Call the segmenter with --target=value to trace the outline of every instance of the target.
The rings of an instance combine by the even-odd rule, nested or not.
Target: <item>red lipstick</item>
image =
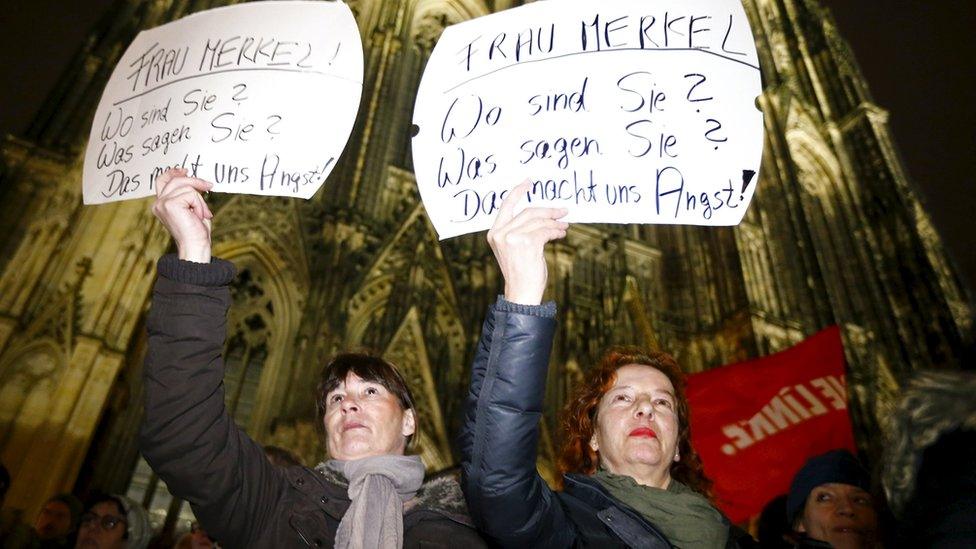
[[[651,429],[647,427],[640,427],[633,430],[629,433],[630,437],[656,438],[656,433]]]

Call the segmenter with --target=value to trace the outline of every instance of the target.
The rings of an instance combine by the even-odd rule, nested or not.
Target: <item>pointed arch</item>
[[[298,211],[298,201],[289,198],[234,195],[220,206],[213,234],[213,254],[235,263],[239,273],[248,273],[249,281],[237,280],[236,285],[249,284],[252,292],[264,292],[263,306],[271,310],[258,311],[259,304],[240,295],[230,313],[241,322],[264,323],[263,327],[251,326],[244,332],[263,339],[249,342],[254,349],[263,344],[264,352],[260,374],[253,397],[254,408],[250,412],[247,428],[252,437],[260,440],[269,431],[274,415],[286,398],[294,375],[296,352],[294,343],[310,286],[304,235]],[[251,309],[244,319],[245,308]]]
[[[390,312],[388,306],[395,295],[397,284],[405,281],[404,272],[417,266],[416,278],[422,278],[414,281],[422,286],[417,296],[409,296],[402,305],[403,315],[413,305],[420,305],[432,294],[435,299],[430,303],[423,303],[432,307],[431,323],[425,331],[430,335],[436,333],[447,346],[449,367],[459,369],[465,356],[466,337],[460,318],[454,281],[448,269],[434,230],[424,212],[422,204],[417,204],[397,232],[390,237],[366,271],[364,281],[348,302],[348,318],[345,337],[345,346],[361,345],[367,338],[367,334],[384,314]],[[430,261],[423,261],[418,252],[421,248]],[[391,325],[391,332],[397,326]]]
[[[265,333],[263,363],[253,400],[254,406],[248,421],[248,431],[254,438],[259,438],[269,430],[275,411],[279,409],[288,391],[295,359],[294,342],[303,309],[306,290],[296,285],[292,266],[274,250],[257,239],[216,242],[213,255],[229,260],[236,265],[239,273],[248,273],[249,283],[262,292],[265,299],[254,305],[254,311],[234,310],[234,306],[241,307],[246,296],[236,299],[229,316],[237,315],[240,322],[253,322],[253,315],[258,315],[264,325],[261,331]],[[229,333],[228,338],[234,337],[234,333]]]
[[[788,119],[786,137],[799,190],[797,194],[812,243],[812,247],[823,282],[833,321],[840,324],[864,317],[864,301],[853,296],[854,292],[872,292],[870,270],[868,264],[865,239],[870,238],[859,225],[857,209],[859,198],[848,185],[838,156],[810,115],[793,108]],[[861,239],[852,239],[851,235],[862,235]]]
[[[53,338],[44,337],[8,353],[0,363],[0,448],[3,448],[2,461],[10,470],[12,474],[16,474],[23,456],[23,449],[30,447],[30,441],[45,421],[52,406],[54,393],[61,381],[66,365],[64,349]]]
[[[427,346],[416,307],[411,307],[382,355],[395,364],[411,388],[417,408],[417,441],[415,445],[430,472],[453,466],[449,442],[432,370],[427,351]]]

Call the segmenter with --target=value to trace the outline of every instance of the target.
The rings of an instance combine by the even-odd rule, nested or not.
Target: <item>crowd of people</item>
[[[140,451],[173,494],[190,502],[198,523],[174,547],[327,547],[350,548],[423,547],[628,547],[655,548],[976,546],[976,481],[973,474],[976,422],[972,377],[935,377],[907,390],[895,431],[913,459],[885,471],[884,479],[891,506],[856,456],[843,449],[812,457],[795,475],[788,493],[769,503],[758,526],[758,540],[718,510],[692,441],[684,377],[673,357],[660,351],[629,347],[610,348],[577,386],[563,413],[556,488],[544,481],[536,467],[540,420],[557,314],[556,303],[542,300],[547,282],[545,245],[566,235],[565,209],[519,208],[526,184],[509,191],[487,236],[505,283],[503,292],[489,309],[475,353],[459,439],[460,471],[429,475],[413,450],[420,418],[408,384],[392,362],[366,353],[339,353],[321,369],[315,404],[324,429],[327,458],[310,468],[282,449],[262,448],[239,428],[225,410],[222,385],[226,324],[235,267],[211,254],[211,213],[202,195],[212,184],[172,169],[157,179],[154,213],[174,237],[177,253],[161,257],[148,322],[149,344],[144,370],[145,414],[140,433]],[[5,525],[3,547],[84,547],[145,549],[152,535],[146,510],[124,496],[96,494],[83,503],[68,493],[49,498],[31,525]],[[918,404],[936,386],[940,405],[920,414]],[[939,463],[939,470],[922,474],[929,462]],[[0,475],[4,492],[10,478]]]
[[[6,524],[0,534],[0,546],[11,549],[93,548],[118,549],[131,548],[144,549],[148,546],[152,533],[147,512],[142,506],[123,495],[114,495],[97,492],[90,495],[85,503],[72,494],[58,494],[48,499],[43,505],[30,526],[22,523]],[[2,475],[6,481],[0,494],[0,503],[2,503],[9,480],[9,475],[4,467]]]

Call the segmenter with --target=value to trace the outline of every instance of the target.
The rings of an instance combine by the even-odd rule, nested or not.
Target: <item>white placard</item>
[[[533,181],[530,203],[569,208],[568,222],[590,222],[733,225],[741,220],[755,190],[763,143],[763,117],[754,104],[761,91],[759,66],[751,30],[739,0],[602,0],[547,0],[454,25],[444,30],[427,64],[416,101],[413,123],[420,129],[413,139],[414,168],[425,207],[441,239],[489,228],[504,192],[526,178]]]
[[[356,23],[348,7],[342,2],[253,2],[205,11],[140,33],[122,56],[110,78],[97,108],[85,158],[83,181],[84,203],[93,204],[154,195],[153,179],[168,167],[186,167],[194,176],[214,182],[214,191],[309,198],[315,193],[332,170],[351,133],[362,91],[363,65],[362,44]]]

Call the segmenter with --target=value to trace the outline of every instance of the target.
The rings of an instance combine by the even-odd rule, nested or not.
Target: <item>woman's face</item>
[[[601,466],[612,473],[631,476],[641,484],[657,485],[661,480],[670,481],[670,465],[676,460],[678,431],[677,405],[674,388],[671,382],[661,371],[646,365],[629,364],[617,369],[615,383],[603,396],[598,404],[595,430],[590,442],[591,448],[598,452]]]
[[[807,497],[802,516],[797,530],[816,540],[828,542],[834,547],[840,549],[854,549],[875,547],[878,527],[876,513],[871,495],[863,489],[852,485],[839,483],[825,483],[814,488]]]
[[[402,455],[405,450],[407,438],[416,431],[413,410],[402,410],[397,397],[377,382],[365,381],[351,371],[342,383],[326,395],[326,409],[323,420],[327,436],[328,451],[331,457],[338,460],[351,460],[381,455]]]
[[[82,518],[79,528],[79,532],[75,548],[82,549],[124,549],[127,544],[124,538],[127,526],[124,515],[115,503],[110,501],[103,501],[93,506]]]
[[[72,529],[72,516],[70,508],[63,501],[57,500],[51,500],[44,505],[35,522],[34,529],[39,539],[43,541],[60,539],[68,536]]]

